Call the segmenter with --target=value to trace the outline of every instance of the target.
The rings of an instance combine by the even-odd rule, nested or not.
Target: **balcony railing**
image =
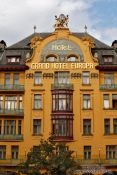
[[[101,85],[100,86],[100,90],[117,90],[117,84],[103,84]]]
[[[73,84],[64,84],[54,83],[56,84],[52,84],[51,87],[52,91],[54,89],[68,89],[73,90]]]
[[[4,90],[7,91],[8,90],[13,91],[11,90],[16,91],[14,90],[19,91],[24,91],[24,85],[17,85],[11,84],[5,85],[1,84],[3,85],[0,84],[0,91]]]
[[[10,159],[0,159],[0,165],[4,165],[7,166],[12,165],[10,166],[15,166],[27,160],[26,159],[26,158],[17,159],[13,159],[9,158]]]
[[[80,165],[94,165],[98,164],[110,166],[112,165],[116,165],[117,163],[117,159],[89,159],[87,160],[83,159],[76,159],[77,163]]]
[[[0,140],[23,140],[23,135],[22,134],[20,135],[16,134],[12,135],[2,134],[0,136]]]
[[[24,114],[24,110],[22,109],[0,109],[0,115],[14,115],[23,116]]]

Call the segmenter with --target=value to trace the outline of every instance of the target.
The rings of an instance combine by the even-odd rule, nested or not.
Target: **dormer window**
[[[104,63],[110,64],[108,63],[113,63],[113,56],[103,56],[104,60]]]
[[[7,62],[10,63],[19,63],[20,61],[20,56],[7,56]]]
[[[67,57],[67,61],[70,62],[74,62],[79,61],[78,56],[74,55],[70,55]]]
[[[55,55],[49,55],[46,57],[46,61],[49,62],[56,62],[57,60],[57,56]]]

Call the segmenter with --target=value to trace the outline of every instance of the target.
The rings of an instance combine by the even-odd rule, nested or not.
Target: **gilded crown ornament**
[[[61,14],[58,18],[55,14],[55,21],[56,19],[54,26],[55,30],[57,28],[68,28],[69,17],[67,14],[66,16],[63,14]]]

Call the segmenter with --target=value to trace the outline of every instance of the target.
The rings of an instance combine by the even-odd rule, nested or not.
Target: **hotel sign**
[[[31,69],[34,70],[40,70],[47,69],[45,70],[50,69],[59,69],[57,70],[61,69],[63,70],[70,69],[90,69],[94,68],[94,64],[92,63],[32,63],[31,65]]]
[[[52,50],[62,50],[60,51],[67,50],[72,50],[72,46],[70,45],[58,44],[59,45],[55,44],[57,45],[52,45]]]

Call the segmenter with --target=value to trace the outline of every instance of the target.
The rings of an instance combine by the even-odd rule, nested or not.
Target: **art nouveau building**
[[[95,165],[100,164],[113,171],[117,171],[117,63],[116,40],[111,47],[98,40],[85,32],[83,33],[74,33],[64,26],[55,26],[55,30],[51,33],[35,33],[9,47],[4,47],[5,43],[1,41],[0,48],[0,164],[1,170],[12,171],[13,173],[15,167],[24,160],[31,147],[38,145],[41,139],[47,139],[50,135],[53,141],[61,142],[62,141],[66,142],[69,148],[75,151],[74,155],[78,160],[81,165]]]

